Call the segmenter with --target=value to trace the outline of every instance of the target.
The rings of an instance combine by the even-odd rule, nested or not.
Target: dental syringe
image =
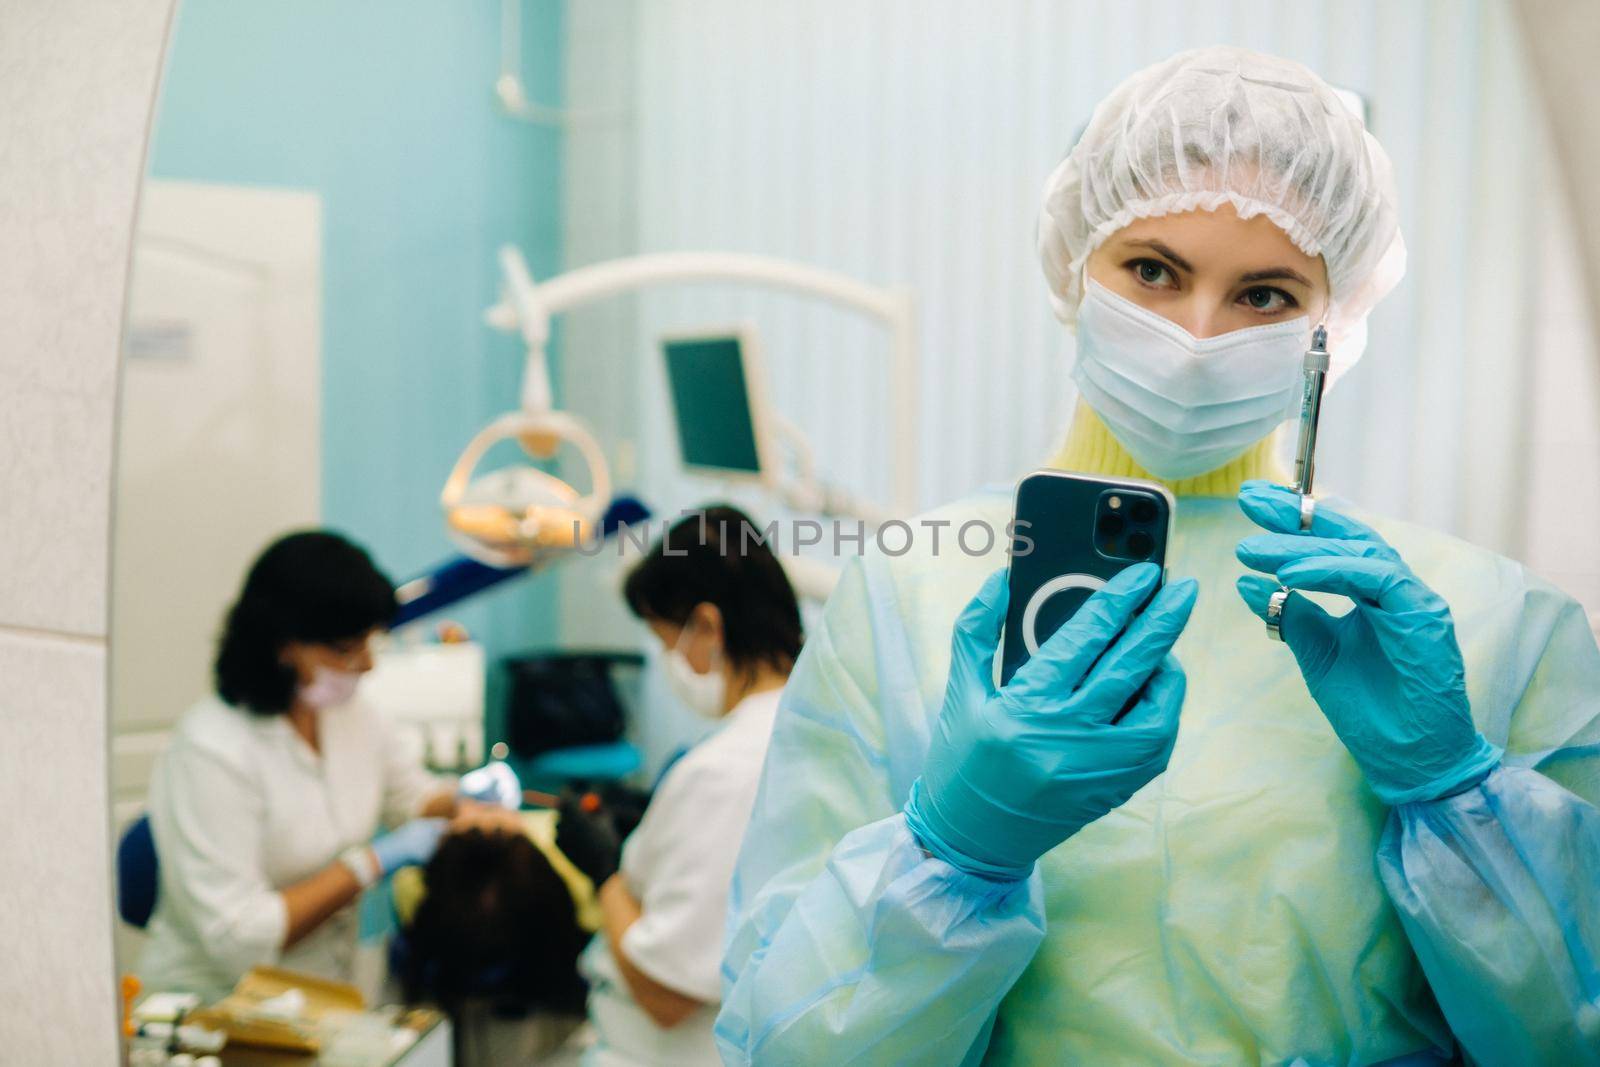
[[[1330,358],[1326,346],[1327,332],[1324,326],[1318,325],[1313,332],[1311,345],[1304,357],[1304,380],[1299,422],[1299,429],[1292,489],[1301,496],[1301,530],[1309,530],[1314,510],[1311,498],[1314,476],[1314,459],[1322,399],[1330,363]]]
[[[1330,360],[1326,345],[1327,332],[1324,326],[1318,325],[1313,332],[1311,344],[1304,357],[1304,377],[1293,483],[1289,488],[1299,495],[1299,527],[1304,533],[1311,530],[1315,514],[1315,501],[1312,495],[1314,476],[1314,460],[1321,406]],[[1266,630],[1272,639],[1282,641],[1281,627],[1283,615],[1290,593],[1289,589],[1281,588],[1270,595],[1266,610]]]

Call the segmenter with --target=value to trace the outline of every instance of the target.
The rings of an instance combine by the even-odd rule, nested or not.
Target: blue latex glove
[[[1281,618],[1281,635],[1295,656],[1309,690],[1379,797],[1390,805],[1433,800],[1459,792],[1481,781],[1499,761],[1500,752],[1475,729],[1466,692],[1464,666],[1447,604],[1408,569],[1395,551],[1371,527],[1319,506],[1308,534],[1299,531],[1299,497],[1287,489],[1259,480],[1244,484],[1238,500],[1247,517],[1271,532],[1246,538],[1236,550],[1241,563],[1276,578],[1247,575],[1239,578],[1238,588],[1249,607],[1264,619],[1270,595],[1281,586],[1350,597],[1355,610],[1336,618],[1303,596],[1290,595]]]
[[[1005,571],[992,575],[956,622],[945,700],[921,776],[913,785],[904,818],[925,849],[961,870],[999,881],[1027,877],[1036,859],[1092,821],[1119,806],[1166,767],[1174,741],[1187,680],[1169,653],[1188,619],[1198,591],[1193,579],[1174,583],[1153,596],[1162,572],[1152,563],[1126,569],[1093,596],[998,691],[993,682],[993,662],[1009,596]]]
[[[514,770],[504,762],[496,760],[466,774],[459,779],[457,794],[459,798],[502,807],[511,810],[519,810],[522,802],[522,790],[520,781]]]
[[[413,865],[425,865],[432,857],[447,828],[448,820],[443,818],[418,818],[405,823],[394,830],[375,839],[369,847],[377,861],[381,875],[387,875],[404,866]]]

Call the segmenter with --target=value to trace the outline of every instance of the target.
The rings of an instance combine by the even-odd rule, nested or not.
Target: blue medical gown
[[[726,1063],[1338,1064],[1449,1061],[1460,1047],[1479,1063],[1600,1064],[1600,654],[1579,606],[1516,564],[1437,533],[1365,516],[1454,610],[1477,725],[1507,756],[1481,785],[1451,798],[1389,810],[1377,800],[1309,695],[1287,647],[1272,643],[1234,591],[1236,542],[1255,531],[1232,500],[1181,499],[1168,568],[1201,580],[1200,604],[1177,649],[1190,683],[1170,767],[1121,807],[1046,854],[1028,880],[1003,885],[964,874],[921,852],[900,815],[941,705],[953,620],[987,574],[1005,563],[1003,542],[984,557],[965,555],[950,536],[972,519],[1004,530],[1010,497],[992,493],[931,514],[949,522],[935,555],[924,527],[912,552],[853,561],[808,642],[784,698],[734,885],[718,1042]]]

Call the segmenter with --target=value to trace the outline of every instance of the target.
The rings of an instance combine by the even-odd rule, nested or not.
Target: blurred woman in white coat
[[[149,813],[160,870],[159,893],[139,971],[147,987],[221,994],[253,965],[274,964],[329,978],[349,980],[357,930],[356,900],[364,888],[400,866],[427,861],[458,804],[454,782],[431,775],[408,755],[391,725],[357,697],[358,681],[373,665],[372,639],[385,630],[396,612],[393,586],[362,549],[333,533],[294,533],[272,544],[255,562],[226,620],[215,660],[215,691],[185,713],[152,778]]]

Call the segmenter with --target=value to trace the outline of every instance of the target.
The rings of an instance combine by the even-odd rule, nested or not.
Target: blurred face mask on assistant
[[[326,644],[293,644],[284,652],[284,661],[295,668],[301,679],[296,694],[300,702],[318,710],[337,707],[350,702],[356,694],[362,675],[372,668],[376,648],[383,640],[376,630],[355,638]]]
[[[722,669],[722,657],[720,649],[713,649],[711,655],[711,669],[704,674],[696,671],[686,652],[686,646],[692,639],[694,624],[692,620],[683,627],[674,646],[665,652],[664,667],[667,681],[674,694],[697,715],[709,719],[719,718],[725,710],[726,678]]]
[[[344,705],[354,698],[363,672],[358,670],[342,670],[320,665],[314,667],[312,680],[301,685],[298,694],[300,700],[311,707],[321,710]]]

